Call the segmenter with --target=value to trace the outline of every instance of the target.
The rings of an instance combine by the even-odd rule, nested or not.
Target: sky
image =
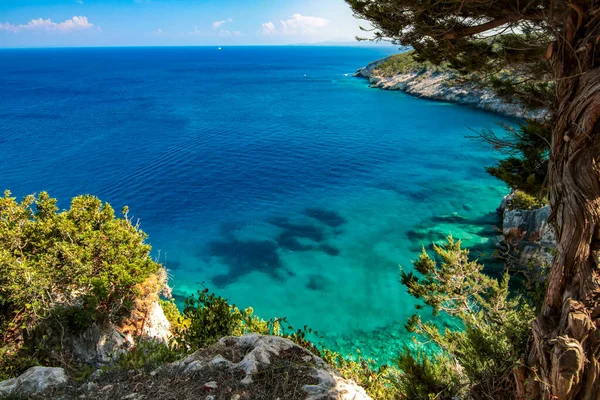
[[[100,46],[227,45],[274,45],[331,42],[353,42],[356,35],[365,36],[365,32],[361,32],[359,26],[369,26],[366,22],[355,19],[348,5],[342,0],[0,0],[0,47]]]

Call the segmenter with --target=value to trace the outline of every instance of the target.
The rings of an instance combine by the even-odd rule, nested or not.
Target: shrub
[[[228,336],[240,336],[247,333],[270,334],[281,334],[280,319],[265,321],[254,315],[252,308],[241,310],[234,305],[230,305],[225,299],[205,289],[198,292],[197,297],[192,295],[185,299],[180,321],[184,321],[183,328],[176,332],[178,344],[192,351],[213,344],[223,337]]]
[[[524,356],[531,334],[529,323],[535,316],[534,309],[524,297],[509,295],[509,278],[507,274],[499,281],[482,273],[482,266],[475,261],[470,260],[468,250],[462,249],[460,241],[456,241],[450,236],[443,246],[434,245],[435,260],[424,250],[414,265],[416,272],[401,272],[402,283],[407,287],[409,293],[431,307],[434,316],[442,312],[456,318],[464,328],[460,330],[445,328],[442,333],[433,322],[423,322],[416,313],[409,321],[407,328],[434,344],[440,355],[447,358],[457,365],[452,380],[465,380],[468,384],[469,396],[475,399],[492,398],[514,398],[516,388],[511,372]],[[439,355],[431,356],[423,354],[413,363],[421,365],[420,369],[403,370],[405,379],[423,381],[421,371],[427,370],[426,364],[439,364]],[[437,395],[437,384],[430,387],[424,385],[422,390],[428,390],[430,394]],[[438,378],[432,382],[439,382],[440,373],[435,373]],[[399,365],[406,365],[406,360]]]
[[[527,210],[531,210],[540,208],[547,204],[545,201],[528,194],[520,190],[516,190],[511,201],[509,205],[510,209]]]
[[[441,399],[448,399],[463,398],[467,393],[467,383],[458,365],[454,362],[446,355],[437,355],[439,354],[428,355],[423,351],[411,352],[406,346],[404,350],[399,356],[396,361],[397,367],[403,372],[398,377],[397,386],[400,393],[408,399],[420,400]]]
[[[123,211],[123,218],[116,218],[112,207],[95,197],[87,195],[73,198],[69,209],[59,212],[56,200],[43,191],[38,196],[30,195],[19,202],[6,191],[0,201],[0,316],[0,334],[3,338],[2,349],[10,358],[25,351],[31,353],[43,349],[44,331],[39,329],[48,324],[57,324],[62,333],[80,331],[94,323],[117,322],[131,310],[138,293],[138,285],[161,270],[161,266],[153,261],[149,254],[151,247],[144,243],[146,236],[128,217],[126,207]],[[0,365],[6,365],[4,356]]]
[[[159,303],[166,317],[170,324],[172,332],[181,332],[186,329],[189,325],[190,321],[182,316],[178,308],[173,299],[166,300],[160,299]]]

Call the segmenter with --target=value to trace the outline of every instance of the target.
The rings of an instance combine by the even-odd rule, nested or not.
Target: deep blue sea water
[[[89,192],[112,204],[118,210],[126,204],[140,221],[158,257],[170,270],[171,282],[178,299],[205,286],[264,317],[285,316],[297,327],[307,324],[322,333],[324,344],[348,354],[360,347],[362,353],[386,361],[409,337],[402,325],[413,312],[413,302],[399,282],[398,265],[409,270],[422,246],[451,233],[479,251],[489,252],[494,235],[495,209],[507,188],[487,175],[482,167],[494,162],[494,155],[480,144],[464,137],[474,129],[497,128],[497,121],[512,122],[496,115],[464,107],[414,98],[402,93],[369,89],[367,81],[350,76],[357,68],[393,52],[391,48],[305,47],[230,47],[220,51],[215,48],[129,48],[0,50],[0,189],[9,189],[18,197],[45,189],[65,207],[72,196]]]

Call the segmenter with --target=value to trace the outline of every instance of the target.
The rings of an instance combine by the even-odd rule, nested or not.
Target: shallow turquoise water
[[[19,195],[46,190],[63,201],[80,193],[92,193],[120,208],[127,204],[150,237],[158,258],[168,266],[177,299],[205,286],[264,317],[285,316],[296,326],[308,325],[320,332],[326,345],[345,353],[360,351],[381,361],[389,360],[403,343],[411,343],[402,325],[414,311],[414,302],[399,283],[398,265],[408,269],[422,246],[451,233],[473,247],[475,252],[491,252],[496,208],[507,189],[485,173],[483,167],[493,162],[493,153],[465,137],[472,129],[495,128],[498,121],[513,122],[492,114],[454,105],[423,100],[400,93],[369,89],[366,81],[348,76],[358,67],[390,53],[389,49],[305,47],[241,48],[193,48],[6,50],[0,51],[0,85],[9,96],[0,96],[0,185]]]

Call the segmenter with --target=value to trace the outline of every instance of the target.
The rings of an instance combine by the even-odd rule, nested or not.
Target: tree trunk
[[[557,105],[554,120],[552,148],[549,171],[550,185],[551,220],[557,230],[557,253],[550,271],[544,308],[540,316],[533,321],[533,341],[523,376],[528,378],[527,385],[518,385],[522,399],[575,399],[596,400],[600,398],[600,0],[589,0],[578,3],[569,3],[569,14],[563,31],[557,35],[557,40],[550,50],[557,90]]]

